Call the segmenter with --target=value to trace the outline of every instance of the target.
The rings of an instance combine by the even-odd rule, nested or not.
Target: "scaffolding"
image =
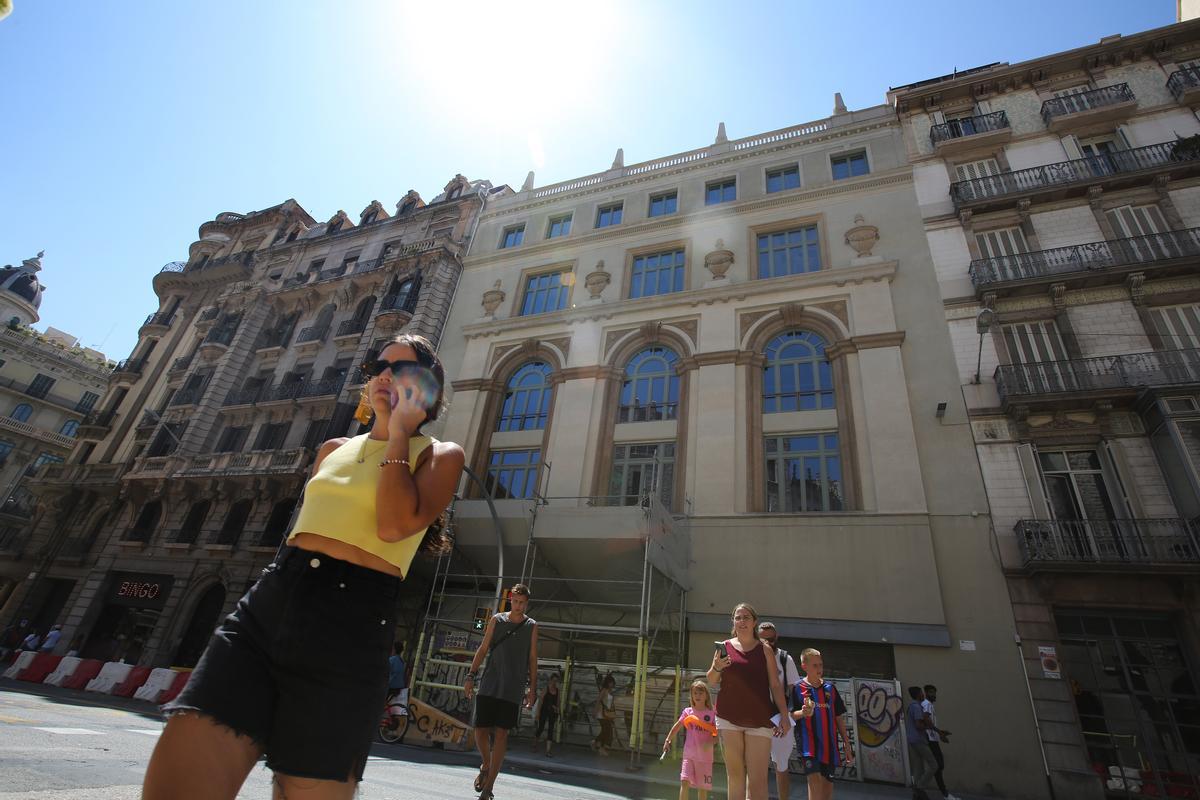
[[[476,609],[492,614],[503,604],[502,589],[521,581],[531,587],[530,615],[539,623],[539,699],[552,673],[560,674],[559,713],[553,740],[585,745],[597,735],[596,703],[604,676],[614,676],[617,746],[627,751],[630,768],[637,768],[646,752],[657,756],[663,738],[678,716],[687,692],[686,655],[686,606],[691,548],[686,516],[670,514],[652,491],[638,496],[547,497],[540,494],[528,500],[457,500],[453,508],[453,551],[438,561],[413,664],[414,696],[469,724],[470,708],[461,686],[483,632]],[[523,710],[517,735],[533,734],[536,709]]]

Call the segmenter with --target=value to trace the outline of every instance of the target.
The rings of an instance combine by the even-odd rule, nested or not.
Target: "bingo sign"
[[[110,587],[106,600],[112,604],[145,609],[162,610],[173,583],[173,577],[169,575],[161,575],[119,572],[113,572]]]
[[[906,753],[906,738],[898,715],[904,706],[898,682],[891,680],[854,679],[853,712],[858,743],[857,752],[860,779],[878,781],[905,785],[907,781],[905,757]]]

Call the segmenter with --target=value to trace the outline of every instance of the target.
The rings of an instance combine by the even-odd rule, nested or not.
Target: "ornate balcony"
[[[339,394],[344,383],[344,378],[339,377],[312,381],[300,381],[281,384],[262,391],[257,403],[264,403],[286,401],[297,401],[331,396]]]
[[[1128,118],[1137,109],[1137,100],[1127,83],[1123,83],[1088,91],[1073,93],[1045,101],[1040,112],[1046,125],[1053,133],[1103,123],[1110,123]]]
[[[251,387],[233,390],[228,393],[223,401],[222,406],[226,406],[248,405],[257,402],[264,394],[268,387],[262,386]]]
[[[175,374],[185,372],[190,365],[192,360],[192,356],[187,356],[176,358],[172,363],[169,372]]]
[[[382,300],[376,313],[377,326],[385,330],[397,330],[411,320],[418,301],[418,292],[387,294]]]
[[[932,127],[930,131],[930,138],[936,153],[943,156],[955,154],[978,148],[994,147],[1011,139],[1013,134],[1005,111],[949,121]]]
[[[340,323],[336,330],[334,337],[335,340],[352,339],[356,339],[362,334],[366,327],[366,320],[362,319],[351,319]]]
[[[267,450],[238,453],[213,453],[196,456],[190,459],[177,474],[181,476],[213,476],[279,474],[289,474],[299,472],[306,466],[310,451],[304,447],[285,450]]]
[[[1195,531],[1185,519],[1162,519],[1070,520],[1021,520],[1014,526],[1025,572],[1148,569],[1184,572],[1200,572],[1200,549]]]
[[[148,316],[139,330],[139,336],[146,335],[160,335],[169,330],[174,318],[174,313],[160,313],[153,313]]]
[[[302,329],[294,342],[294,349],[301,353],[318,351],[328,335],[330,328],[329,324],[321,326],[312,326]]]
[[[1106,188],[1123,188],[1137,185],[1164,174],[1172,178],[1200,174],[1200,155],[1195,148],[1180,146],[1180,140],[1151,145],[973,179],[951,183],[950,194],[956,208],[980,211],[1000,209],[1013,205],[1020,199],[1044,201],[1084,195],[1090,185],[1104,184]]]
[[[1200,256],[1200,227],[1137,237],[1096,242],[971,261],[969,275],[978,293],[1004,291],[1007,295],[1039,291],[1048,281],[1061,282],[1073,288],[1121,281],[1131,272],[1154,271],[1154,277],[1194,271]]]
[[[144,370],[146,361],[143,357],[142,359],[126,359],[118,363],[109,377],[110,382],[133,382],[140,378]]]
[[[197,351],[202,358],[209,359],[217,358],[228,350],[236,333],[236,327],[213,328],[205,337]]]
[[[198,403],[204,391],[204,387],[192,387],[183,389],[174,394],[171,398],[169,405],[171,407],[194,405]]]
[[[1200,348],[1183,349],[1032,363],[1000,365],[995,372],[996,384],[1003,406],[1050,406],[1077,404],[1081,397],[1096,399],[1131,398],[1142,389],[1152,387],[1178,387],[1200,385]]]
[[[1189,105],[1197,103],[1200,99],[1200,67],[1186,67],[1172,73],[1168,78],[1166,85],[1178,102]]]
[[[77,430],[77,438],[89,440],[102,440],[109,433],[116,414],[114,409],[103,411],[94,411],[85,415]]]

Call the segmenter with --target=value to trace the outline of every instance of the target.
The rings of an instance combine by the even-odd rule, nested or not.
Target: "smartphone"
[[[716,650],[719,654],[721,658],[728,658],[728,653],[725,641],[714,641],[714,646]]]

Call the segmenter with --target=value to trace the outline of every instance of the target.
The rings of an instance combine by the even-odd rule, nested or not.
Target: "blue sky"
[[[887,88],[997,61],[1017,61],[1174,23],[1176,0],[1009,0],[976,16],[969,0],[916,2],[667,3],[648,0],[400,3],[383,0],[208,2],[106,2],[15,0],[15,12],[0,23],[0,264],[18,262],[45,248],[42,328],[53,324],[119,360],[128,355],[143,317],[157,308],[150,279],[164,263],[184,258],[200,224],[222,211],[254,211],[294,197],[318,220],[344,209],[354,217],[374,198],[390,209],[410,187],[431,199],[455,173],[519,186],[531,168],[542,185],[606,169],[620,146],[628,164],[710,144],[721,120],[732,139],[825,117],[838,90],[852,109],[883,103]]]

